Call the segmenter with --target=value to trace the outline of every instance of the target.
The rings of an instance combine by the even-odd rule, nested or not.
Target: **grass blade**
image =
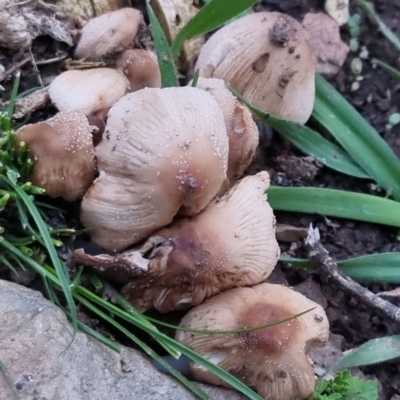
[[[271,116],[252,106],[237,90],[228,85],[229,90],[236,96],[258,117],[269,124],[269,125],[306,154],[315,158],[322,164],[342,173],[360,178],[369,178],[369,175],[342,149],[329,141],[323,137],[317,132],[305,126],[293,122],[281,120]]]
[[[212,0],[201,9],[180,31],[173,42],[171,47],[173,55],[177,56],[185,40],[187,40],[211,31],[219,27],[228,21],[232,19],[242,12],[253,6],[259,0],[242,0],[238,1],[226,0]]]
[[[374,63],[390,74],[391,76],[395,78],[400,79],[400,70],[397,69],[386,63],[382,61],[377,59],[373,59],[372,62]]]
[[[210,362],[203,357],[179,342],[162,333],[149,328],[148,326],[141,321],[134,318],[129,314],[112,304],[95,295],[83,287],[79,287],[78,290],[80,294],[95,303],[105,308],[109,311],[128,322],[136,326],[155,338],[160,341],[170,345],[195,362],[203,366],[208,370],[230,385],[235,389],[245,395],[251,400],[262,400],[262,398],[247,386],[227,372],[216,365]]]
[[[6,181],[18,195],[25,204],[37,226],[53,265],[57,273],[59,279],[59,283],[64,293],[72,318],[72,324],[75,336],[77,329],[77,312],[70,288],[70,284],[68,274],[66,271],[59,258],[46,225],[43,220],[37,208],[27,194],[17,185],[12,182],[7,178],[4,178]]]
[[[370,179],[369,175],[342,149],[323,137],[317,132],[305,126],[291,122],[278,119],[267,115],[264,119],[271,127],[281,134],[304,153],[313,157],[323,164],[332,169],[345,174],[359,178]]]
[[[316,99],[314,107],[313,116],[328,130],[350,155],[361,167],[365,171],[382,187],[388,191],[396,200],[400,200],[400,162],[396,156],[384,140],[354,108],[328,83],[321,76],[316,75]]]
[[[396,47],[399,52],[400,50],[400,41],[398,37],[392,32],[380,18],[373,8],[369,6],[365,0],[355,0],[358,5],[368,16],[373,22],[377,24],[383,35]]]
[[[310,213],[316,213],[324,215],[368,222],[400,227],[400,203],[395,201],[375,196],[352,192],[321,188],[287,187],[271,186],[267,191],[269,203],[273,209],[277,210]]]
[[[355,280],[365,282],[374,282],[400,284],[400,252],[392,252],[390,253],[385,253],[368,255],[340,261],[337,261],[338,266],[343,273]],[[281,256],[279,261],[293,264],[295,266],[305,268],[312,268],[311,262],[307,259],[302,259],[285,256]]]
[[[149,17],[151,30],[158,61],[159,66],[161,75],[162,87],[172,87],[179,86],[178,81],[176,68],[173,55],[169,46],[168,42],[156,16],[149,2],[146,2],[147,11]]]
[[[341,358],[331,369],[333,371],[355,367],[369,365],[387,361],[400,357],[400,335],[390,336],[371,340]]]

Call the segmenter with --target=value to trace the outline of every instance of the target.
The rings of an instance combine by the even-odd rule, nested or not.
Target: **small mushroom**
[[[203,212],[191,218],[177,219],[169,226],[153,234],[139,249],[112,256],[105,255],[91,256],[79,251],[75,253],[75,260],[94,267],[104,277],[123,277],[134,280],[123,288],[122,293],[133,305],[142,311],[154,308],[161,312],[168,312],[175,309],[183,309],[200,304],[205,299],[229,288],[256,284],[266,279],[278,261],[279,255],[279,248],[275,238],[275,220],[272,209],[267,202],[265,192],[269,185],[269,176],[267,172],[261,172],[256,175],[244,178],[225,195],[219,199],[214,200]]]
[[[111,68],[97,68],[99,69],[79,70],[75,70],[67,71],[61,74],[50,84],[49,91],[49,95],[52,102],[59,111],[75,111],[80,112],[86,115],[95,115],[103,119],[111,106],[129,91],[129,83],[123,74]]]
[[[249,15],[232,22],[215,33],[206,43],[201,50],[195,69],[199,70],[200,76],[208,78],[212,77],[223,79],[238,91],[255,107],[278,118],[301,123],[305,123],[311,115],[315,93],[314,75],[315,71],[313,52],[300,24],[289,16],[275,12],[262,12]]]
[[[212,96],[202,90],[190,87],[157,89],[147,88],[128,94],[121,99],[110,109],[103,140],[96,148],[96,154],[100,175],[83,199],[81,213],[81,221],[89,231],[97,244],[108,250],[119,251],[146,238],[155,231],[168,224],[179,211],[181,215],[194,215],[201,211],[214,198],[226,177],[228,150],[228,139],[222,111]]]
[[[116,68],[126,76],[130,84],[131,91],[135,91],[146,87],[157,88],[161,88],[161,77],[156,54],[150,51],[138,49],[131,49],[123,52],[118,58],[116,62]]]
[[[129,48],[132,44],[138,32],[140,25],[143,21],[143,17],[140,11],[130,8],[124,8],[107,13],[92,19],[82,28],[81,36],[74,53],[75,58],[80,59],[84,58],[88,60],[95,60],[109,54]]]
[[[259,132],[256,124],[253,120],[252,115],[246,106],[242,105],[238,99],[227,89],[224,81],[220,79],[206,78],[199,78],[196,87],[204,90],[211,94],[217,101],[223,110],[229,141],[229,153],[228,162],[227,181],[224,186],[228,188],[232,186],[242,175],[253,159],[259,140]]]
[[[197,352],[208,360],[229,372],[254,389],[264,398],[270,400],[291,400],[295,398],[307,398],[313,393],[315,386],[314,371],[307,358],[306,353],[309,345],[323,346],[327,342],[329,333],[329,323],[323,308],[301,294],[281,285],[263,283],[251,288],[236,288],[220,294],[208,300],[203,304],[190,310],[179,325],[193,329],[212,330],[235,330],[260,326],[282,320],[313,308],[313,310],[290,321],[266,328],[242,333],[222,334],[204,334],[181,331],[177,332],[176,339]],[[227,384],[200,365],[192,363],[191,368],[194,377],[201,381],[213,384],[227,386]]]
[[[50,119],[44,122],[26,125],[17,131],[16,136],[17,144],[25,142],[33,157],[33,169],[30,179],[33,184],[46,190],[46,194],[52,197],[62,196],[67,200],[72,201],[81,198],[94,179],[96,166],[92,141],[91,128],[86,117],[82,114],[75,112],[60,112]]]

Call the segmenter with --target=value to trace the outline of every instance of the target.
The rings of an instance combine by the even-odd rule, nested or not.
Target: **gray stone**
[[[43,297],[40,293],[0,279],[0,361],[4,367],[6,374],[0,372],[0,400],[136,400],[190,400],[196,398],[172,378],[156,370],[142,353],[126,348],[119,354],[82,333],[78,332],[72,344],[68,347],[72,337],[72,329],[63,312]],[[236,392],[206,385],[200,385],[215,400],[241,400],[245,398]],[[5,376],[6,375],[15,387],[13,391]]]

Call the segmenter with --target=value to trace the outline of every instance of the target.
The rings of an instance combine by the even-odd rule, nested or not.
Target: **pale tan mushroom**
[[[81,219],[95,242],[105,249],[118,251],[144,239],[157,230],[170,223],[178,211],[183,215],[193,215],[204,209],[217,193],[226,177],[228,150],[228,139],[222,111],[212,96],[202,90],[190,87],[155,89],[146,88],[124,96],[110,109],[103,140],[96,148],[96,153],[100,175],[94,184],[87,193],[82,202]]]
[[[329,323],[323,308],[301,294],[281,285],[264,283],[250,288],[236,288],[220,294],[208,300],[203,304],[191,310],[181,321],[181,326],[205,330],[235,330],[260,326],[285,319],[313,308],[313,310],[293,320],[274,326],[244,333],[220,334],[215,335],[178,331],[175,338],[210,361],[229,372],[258,392],[266,400],[291,400],[295,398],[307,398],[313,393],[315,386],[314,371],[307,358],[306,353],[309,345],[323,346],[327,341],[329,333]],[[213,384],[227,386],[223,381],[198,364],[191,363],[191,368],[195,379]]]
[[[215,200],[202,212],[194,217],[175,220],[171,225],[153,234],[139,249],[120,254],[114,257],[106,255],[90,256],[78,250],[75,255],[77,261],[91,266],[107,277],[123,277],[134,280],[121,291],[129,301],[142,312],[153,307],[163,313],[176,309],[184,309],[198,304],[221,291],[238,286],[254,285],[266,279],[278,261],[279,255],[279,248],[275,238],[275,220],[272,209],[267,202],[265,192],[269,185],[269,176],[267,172],[262,172],[256,175],[244,178],[223,197]]]
[[[130,84],[131,91],[135,91],[146,87],[157,88],[161,88],[161,76],[156,54],[150,51],[138,49],[131,49],[123,52],[118,58],[116,62],[116,68],[126,76]]]
[[[72,201],[81,198],[94,179],[96,166],[92,139],[91,128],[86,117],[82,114],[75,112],[61,112],[47,121],[34,124],[27,125],[18,130],[16,134],[17,143],[25,142],[31,153],[34,163],[30,179],[33,184],[46,190],[46,194],[52,197],[62,196],[67,200]]]
[[[290,16],[274,12],[261,12],[246,16],[231,23],[216,32],[206,43],[201,50],[195,69],[199,70],[202,77],[211,77],[223,79],[238,91],[255,107],[276,117],[300,123],[305,123],[311,115],[314,101],[315,89],[314,79],[315,69],[313,51],[305,36],[302,26]]]
[[[94,60],[106,55],[127,49],[131,47],[139,29],[140,25],[143,21],[143,17],[140,11],[130,8],[124,8],[107,13],[92,19],[82,28],[81,36],[74,53],[75,58],[82,59]]]
[[[223,111],[229,139],[229,150],[227,180],[223,188],[229,189],[243,174],[245,169],[248,167],[252,160],[259,142],[259,132],[256,124],[253,120],[252,115],[248,108],[245,106],[227,89],[224,81],[220,79],[206,78],[199,78],[196,87],[205,90],[213,96],[221,107]]]
[[[75,70],[67,71],[61,74],[50,84],[49,91],[49,95],[52,102],[59,111],[77,111],[87,115],[96,115],[103,119],[112,105],[129,91],[129,82],[123,74],[111,68],[97,68],[99,69],[79,70]]]

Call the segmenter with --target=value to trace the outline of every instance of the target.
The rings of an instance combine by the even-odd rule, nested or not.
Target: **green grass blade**
[[[278,119],[267,115],[264,119],[270,126],[281,134],[304,153],[313,157],[323,164],[332,169],[345,174],[359,178],[370,179],[369,175],[342,149],[323,137],[317,132],[305,126],[291,122]]]
[[[70,283],[67,271],[66,271],[59,258],[46,225],[43,220],[37,208],[27,194],[17,185],[16,185],[7,178],[4,178],[7,182],[19,196],[26,206],[37,226],[53,265],[57,273],[59,279],[59,283],[62,289],[72,316],[72,325],[74,329],[74,336],[77,330],[77,312],[70,288]]]
[[[8,105],[5,110],[9,117],[10,118],[12,118],[14,110],[15,104],[15,102],[18,96],[18,90],[20,82],[20,72],[17,72],[15,79],[10,97],[10,100]]]
[[[187,347],[166,335],[150,328],[141,321],[134,318],[128,313],[103,299],[95,295],[83,287],[78,288],[79,293],[86,297],[91,301],[103,307],[115,315],[136,326],[157,339],[157,340],[170,345],[195,362],[203,366],[208,370],[226,382],[238,391],[245,395],[251,400],[262,400],[262,398],[247,386],[227,372],[216,365],[210,362],[203,357]]]
[[[201,9],[180,31],[173,42],[171,47],[173,55],[177,56],[185,40],[187,40],[211,31],[219,27],[254,5],[259,0],[242,0],[238,1],[226,0],[212,0]]]
[[[369,365],[387,361],[400,357],[400,335],[395,335],[393,336],[385,337],[371,340],[341,358],[331,369],[333,371],[355,367]]]
[[[324,215],[368,222],[400,227],[400,203],[395,201],[375,196],[352,192],[321,188],[287,187],[271,186],[267,191],[269,203],[273,209],[277,210],[310,213],[316,213]]]
[[[358,5],[368,16],[374,23],[376,23],[383,34],[397,49],[400,52],[400,41],[398,37],[392,32],[380,18],[378,14],[369,5],[365,0],[355,0]]]
[[[368,255],[340,261],[337,261],[338,266],[342,272],[355,280],[365,282],[376,282],[385,283],[400,284],[400,252],[392,252],[390,253],[385,253]],[[310,261],[306,259],[294,258],[286,256],[281,256],[279,261],[289,263],[295,266],[305,268],[312,268],[312,265]]]
[[[174,87],[179,86],[174,58],[165,35],[149,2],[146,2],[147,11],[149,17],[151,30],[161,75],[162,87]]]
[[[396,200],[400,200],[400,161],[393,152],[384,140],[358,112],[326,81],[321,76],[316,75],[316,99],[314,107],[313,115],[335,138],[358,164],[382,187],[388,191]]]
[[[374,63],[390,74],[391,76],[395,78],[400,79],[400,70],[397,69],[386,63],[382,61],[377,59],[373,59],[372,62]]]
[[[202,400],[210,400],[209,396],[198,387],[198,386],[191,382],[176,370],[169,365],[165,360],[156,353],[145,343],[139,339],[124,327],[102,311],[92,304],[84,297],[80,295],[75,295],[76,299],[87,308],[101,318],[109,323],[121,332],[139,346],[142,350],[159,363],[165,368],[177,379],[185,386]]]
[[[254,107],[236,90],[232,87],[228,86],[229,90],[235,95],[258,117],[269,124],[273,128],[302,151],[307,154],[315,158],[322,164],[342,173],[360,178],[369,178],[369,175],[342,149],[329,141],[313,130],[305,126],[293,122],[281,120],[271,116]]]

